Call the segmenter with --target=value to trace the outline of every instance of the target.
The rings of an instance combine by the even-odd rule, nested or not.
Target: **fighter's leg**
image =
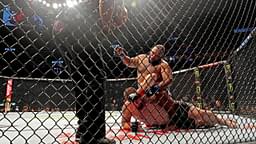
[[[188,113],[188,117],[194,119],[196,124],[199,126],[205,125],[209,125],[212,126],[216,124],[225,125],[231,128],[235,128],[237,127],[237,123],[235,121],[221,117],[213,113],[212,111],[206,110],[201,109],[192,105],[191,105],[189,110]]]
[[[123,104],[122,109],[122,115],[121,113],[122,117],[121,120],[121,124],[124,130],[125,129],[130,129],[131,125],[130,127],[131,116],[132,118],[132,112],[130,110],[131,108],[130,107],[132,106],[131,102],[127,101]]]
[[[130,125],[131,119],[132,116],[137,119],[137,118],[140,119],[144,119],[143,115],[142,117],[141,109],[139,109],[136,103],[128,101],[127,101],[123,104],[122,109],[122,113],[121,124],[124,130],[125,129],[129,130],[130,129]]]
[[[130,98],[128,98],[130,94],[135,93],[136,93],[136,89],[133,87],[129,87],[127,88],[126,88],[123,94],[124,94],[124,103],[122,107],[122,113],[121,124],[124,130],[125,129],[130,130],[130,125],[131,117],[134,116],[139,115],[140,113],[138,109],[138,102],[134,102],[127,100]],[[138,101],[140,101],[139,99]]]

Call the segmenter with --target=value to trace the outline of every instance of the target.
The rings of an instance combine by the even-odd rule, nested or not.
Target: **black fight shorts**
[[[169,116],[170,118],[170,123],[171,125],[175,125],[177,128],[186,129],[192,129],[196,128],[195,120],[188,117],[188,112],[191,106],[192,105],[184,102],[177,102],[176,105],[177,103],[177,108],[175,113],[171,116]]]

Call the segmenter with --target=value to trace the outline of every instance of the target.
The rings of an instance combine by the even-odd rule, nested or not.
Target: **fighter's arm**
[[[172,81],[173,77],[172,75],[172,71],[169,65],[167,64],[169,63],[162,63],[161,66],[161,72],[162,78],[163,80],[159,83],[160,89],[164,89],[170,85]]]
[[[134,68],[136,68],[139,64],[140,55],[134,57],[130,57],[125,53],[124,48],[118,47],[119,48],[115,48],[115,50],[116,54],[120,57],[123,63],[129,67]]]
[[[158,82],[154,85],[149,88],[145,93],[146,93],[146,96],[150,97],[152,97],[151,100],[149,101],[154,101],[155,97],[153,97],[151,96],[153,96],[166,88],[167,88],[172,81],[172,71],[169,65],[167,64],[169,63],[161,63],[160,68],[160,72],[162,79],[162,81]]]
[[[126,55],[122,58],[123,63],[129,67],[134,68],[136,68],[138,64],[138,58],[139,60],[138,56],[132,57],[130,57]]]

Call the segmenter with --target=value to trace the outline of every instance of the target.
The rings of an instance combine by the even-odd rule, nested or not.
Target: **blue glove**
[[[117,55],[115,51],[116,48],[122,48],[122,45],[116,40],[114,41],[113,41],[110,47],[114,49],[114,55]],[[124,58],[126,54],[125,55],[125,51],[122,51],[122,53],[118,55],[122,60]]]
[[[147,95],[145,96],[149,96],[148,97],[158,93],[160,92],[160,86],[159,85],[155,85],[151,87],[147,90],[146,90],[145,94]]]
[[[122,45],[116,40],[112,42],[110,47],[114,49],[119,48],[117,47],[122,47]]]

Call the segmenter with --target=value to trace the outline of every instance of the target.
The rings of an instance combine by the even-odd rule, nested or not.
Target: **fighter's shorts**
[[[191,105],[187,103],[183,102],[176,102],[175,105],[177,105],[176,108],[176,110],[174,114],[168,117],[170,117],[170,123],[168,124],[174,125],[178,128],[185,129],[196,128],[195,120],[192,119],[188,117],[188,112]]]

